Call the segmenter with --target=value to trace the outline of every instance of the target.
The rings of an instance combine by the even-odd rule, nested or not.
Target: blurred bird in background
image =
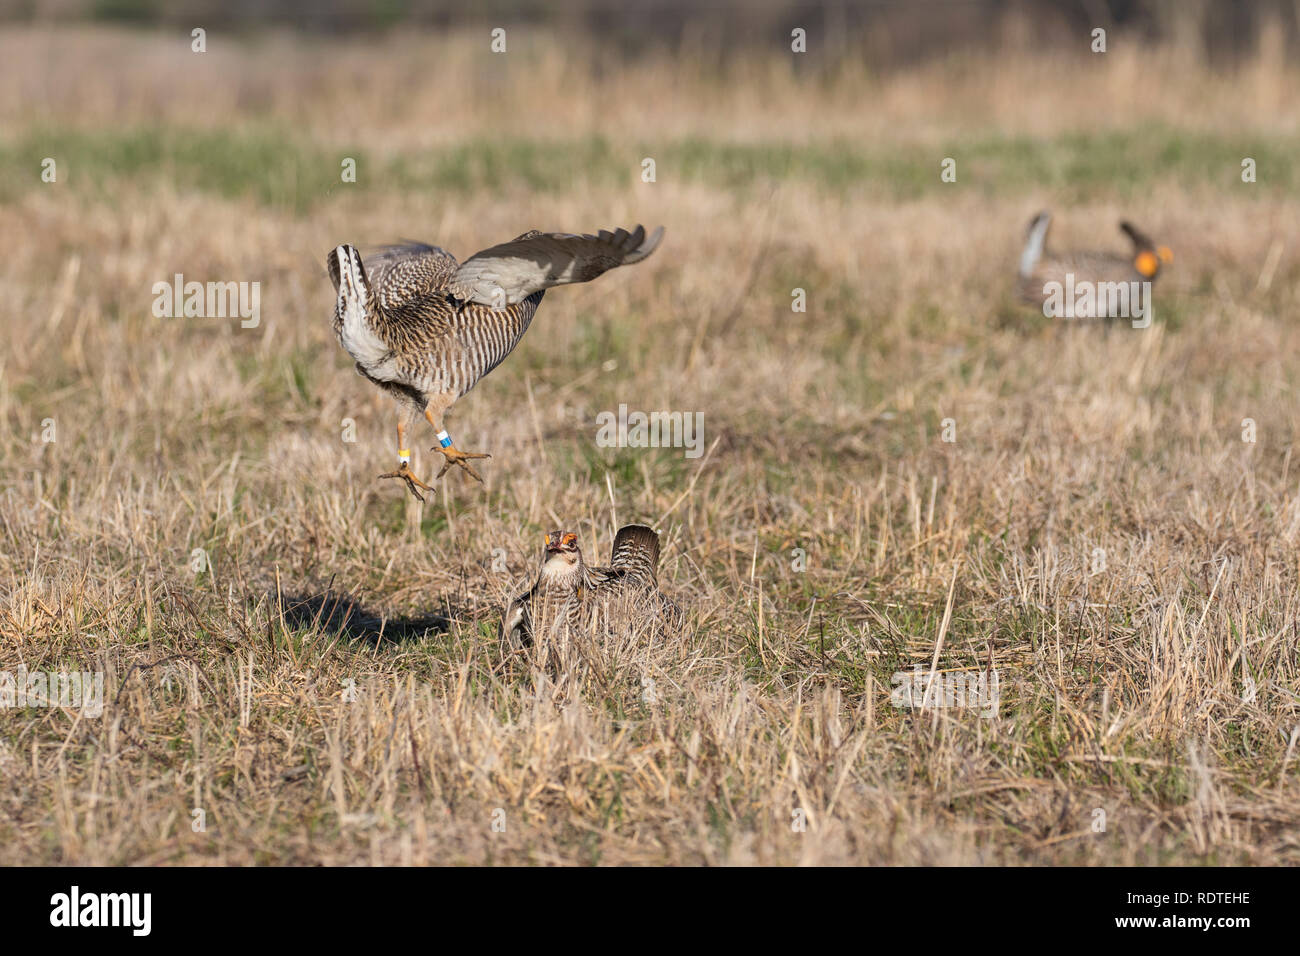
[[[1073,287],[1085,282],[1095,285],[1107,283],[1154,282],[1164,265],[1172,262],[1174,256],[1168,247],[1156,245],[1150,238],[1127,221],[1120,221],[1119,228],[1132,242],[1132,252],[1127,255],[1106,251],[1048,252],[1046,242],[1052,219],[1049,212],[1041,211],[1031,221],[1019,264],[1018,295],[1027,303],[1042,306],[1047,297],[1046,286],[1050,283]],[[1096,294],[1092,299],[1094,306],[1073,313],[1075,317],[1087,318],[1113,317],[1109,299]]]

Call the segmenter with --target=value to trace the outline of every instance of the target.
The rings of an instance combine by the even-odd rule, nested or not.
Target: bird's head
[[[336,308],[336,322],[342,325],[351,311],[358,310],[363,316],[371,306],[371,288],[361,256],[354,246],[344,244],[338,246],[328,254],[326,263],[329,274],[337,293]]]
[[[1154,279],[1164,264],[1173,263],[1173,254],[1169,247],[1155,245],[1151,239],[1127,221],[1122,221],[1119,226],[1134,244],[1133,266],[1138,273],[1146,279]]]
[[[566,574],[578,569],[582,564],[582,557],[577,534],[569,531],[555,530],[545,534],[545,548],[543,566],[543,572],[547,574]]]

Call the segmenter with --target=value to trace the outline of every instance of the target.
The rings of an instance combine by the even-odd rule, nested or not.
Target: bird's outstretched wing
[[[444,292],[447,281],[456,271],[458,264],[454,256],[439,247],[417,242],[405,242],[380,248],[365,258],[364,265],[372,288],[377,294],[380,306],[386,311],[400,306],[414,298],[427,294]]]
[[[647,236],[642,225],[630,232],[621,228],[611,232],[603,230],[594,235],[530,232],[477,253],[460,265],[448,283],[448,290],[457,298],[499,308],[517,303],[540,290],[557,285],[586,282],[613,268],[642,261],[654,251],[663,236],[663,226]]]

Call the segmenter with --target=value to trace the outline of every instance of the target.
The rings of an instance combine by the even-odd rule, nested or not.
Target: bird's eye
[[[551,535],[547,533],[544,537],[545,539],[544,543],[549,546],[551,543]]]

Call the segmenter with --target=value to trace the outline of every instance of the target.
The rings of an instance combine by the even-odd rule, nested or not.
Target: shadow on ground
[[[286,624],[294,629],[317,628],[326,633],[339,633],[351,639],[373,643],[398,642],[421,639],[430,632],[445,633],[460,616],[454,609],[445,609],[445,613],[433,613],[403,617],[384,616],[367,611],[353,596],[328,590],[320,593],[296,595],[269,593],[268,598],[272,609],[277,607]]]

